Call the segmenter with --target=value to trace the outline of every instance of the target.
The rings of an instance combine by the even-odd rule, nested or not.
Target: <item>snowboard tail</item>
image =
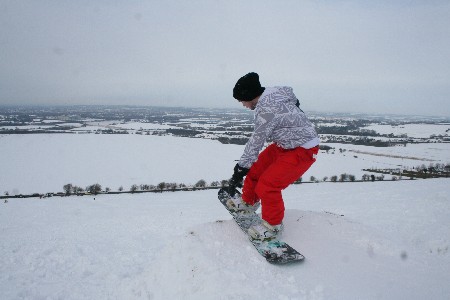
[[[263,241],[254,239],[250,236],[248,234],[248,229],[253,225],[260,224],[263,220],[254,212],[248,212],[242,213],[231,211],[229,210],[226,204],[231,197],[227,191],[223,188],[218,191],[218,198],[219,200],[233,217],[237,224],[245,234],[247,234],[251,242],[256,249],[268,262],[276,264],[284,264],[294,262],[298,262],[304,260],[304,256],[296,250],[286,243],[276,238],[269,241]]]

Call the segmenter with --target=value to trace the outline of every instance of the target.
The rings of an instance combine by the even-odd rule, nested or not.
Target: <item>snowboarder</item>
[[[291,87],[262,87],[257,73],[251,72],[240,78],[233,89],[233,97],[239,101],[244,107],[255,111],[254,131],[246,144],[244,152],[239,161],[234,168],[234,172],[229,182],[229,193],[231,198],[227,206],[236,211],[255,212],[261,202],[262,214],[262,223],[250,227],[247,232],[253,239],[269,240],[276,237],[283,229],[284,207],[281,191],[298,179],[308,170],[315,161],[319,148],[319,138],[313,126],[303,111],[299,108],[300,104]],[[242,188],[242,195],[236,194],[236,187]],[[273,142],[261,152],[266,141]]]

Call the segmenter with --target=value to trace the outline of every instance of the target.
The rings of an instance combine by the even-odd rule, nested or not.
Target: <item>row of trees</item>
[[[70,184],[67,184],[63,186],[63,190],[66,195],[74,194],[78,194],[86,192],[88,192],[92,194],[97,194],[101,192],[102,191],[102,187],[100,184],[96,183],[96,184],[91,185],[84,188],[74,185]],[[110,190],[111,189],[107,188],[106,187],[105,192],[109,192]]]
[[[357,180],[355,175],[344,173],[338,176],[334,175],[330,177],[326,176],[322,178],[322,181],[325,182],[329,181],[330,182],[354,182]],[[361,176],[361,181],[382,181],[386,178],[385,177],[384,175],[375,176],[374,174],[368,175],[370,174],[365,174]],[[311,176],[310,178],[310,182],[315,182],[317,183],[321,181],[320,179],[315,177],[316,176]],[[302,179],[301,178],[295,183],[301,183]],[[397,180],[397,177],[393,178],[393,180]]]
[[[187,190],[200,189],[210,187],[222,187],[228,185],[228,180],[217,181],[213,181],[208,185],[205,180],[201,179],[195,185],[189,186],[183,183],[175,183],[161,182],[157,185],[143,184],[140,185],[134,184],[127,190],[120,186],[117,191],[120,192],[128,192],[135,193],[133,192],[155,191],[159,191],[161,192],[167,190],[171,191],[182,190]],[[88,193],[93,194],[98,194],[102,192],[108,193],[113,191],[107,186],[104,190],[100,184],[96,183],[97,184],[90,185],[85,188],[80,187],[76,185],[71,184],[67,184],[63,186],[63,190],[65,195],[82,194]]]
[[[443,163],[431,163],[427,166],[424,164],[418,166],[414,168],[417,172],[430,173],[450,173],[450,163],[445,164]]]
[[[334,175],[330,177],[326,176],[322,178],[322,181],[325,182],[329,181],[334,182],[338,182],[352,181],[352,182],[356,181],[356,177],[353,175],[345,173],[344,173],[339,176],[335,175]],[[315,177],[316,176],[311,176],[310,179],[311,182],[320,182],[320,179]]]
[[[183,183],[175,183],[161,182],[157,185],[141,184],[142,185],[133,184],[127,191],[122,186],[118,188],[118,192],[132,192],[130,193],[149,191],[166,191],[189,190],[200,189],[210,187],[223,187],[228,185],[228,180],[214,181],[209,184],[201,178],[196,184],[189,186]],[[96,183],[87,187],[84,189],[72,184],[66,184],[63,188],[66,195],[85,193],[86,192],[93,194],[97,194],[101,192],[111,192],[111,188],[106,188],[103,190],[100,184]],[[352,182],[356,181],[356,176],[351,174],[344,173],[338,176],[336,175],[330,177],[326,176],[322,178],[322,182]],[[384,175],[378,176],[364,174],[362,177],[362,181],[367,181],[384,180]],[[320,182],[320,180],[314,176],[310,176],[310,182]],[[295,183],[298,184],[303,182],[303,178],[299,178]]]
[[[228,180],[214,181],[209,184],[201,178],[196,184],[189,186],[183,183],[175,183],[161,182],[157,185],[143,184],[140,185],[134,184],[126,191],[121,185],[117,190],[119,192],[129,192],[133,193],[137,192],[166,191],[189,190],[201,189],[209,187],[223,187],[228,185]],[[91,194],[108,193],[112,192],[109,187],[103,188],[101,184],[95,183],[84,188],[70,183],[63,186],[64,195],[79,195],[88,193]],[[322,180],[324,182],[328,181],[333,182],[344,182],[349,181],[353,182],[357,180],[354,175],[344,173],[339,176],[323,177]],[[362,176],[362,181],[367,181],[384,180],[384,175],[375,177],[371,175],[366,174]],[[314,176],[310,176],[310,182],[319,182],[320,180]],[[303,182],[303,178],[299,178],[295,183],[298,184]],[[10,195],[6,191],[5,195]]]
[[[378,169],[379,168],[366,169],[363,171],[375,172],[373,173],[389,174],[400,178],[404,177],[415,178],[446,178],[450,177],[450,164],[435,163],[435,164],[431,163],[431,164],[427,166],[424,164],[412,168]]]
[[[154,192],[186,190],[192,190],[208,188],[223,187],[228,185],[228,180],[214,181],[209,184],[201,178],[196,184],[188,186],[183,183],[175,183],[161,182],[157,185],[143,184],[138,185],[134,183],[127,191],[121,186],[116,190],[119,192],[129,192],[133,193],[138,192]],[[108,193],[112,192],[109,187],[103,188],[99,183],[95,183],[84,188],[71,184],[67,184],[63,186],[64,195],[82,195],[87,193],[91,194]],[[378,173],[382,173],[381,175],[367,174],[363,174],[360,181],[382,181],[386,178],[384,174],[391,174],[394,181],[405,177],[413,178],[410,171],[387,170],[369,169],[367,171]],[[356,181],[356,176],[351,174],[343,173],[338,176],[334,175],[330,177],[326,176],[321,179],[311,176],[309,177],[310,182],[354,182]],[[448,164],[431,164],[428,168],[423,165],[416,168],[413,168],[415,172],[436,172],[447,171],[450,169]],[[300,178],[293,183],[297,184],[304,182],[304,178]],[[5,192],[4,195],[9,196],[9,192]]]

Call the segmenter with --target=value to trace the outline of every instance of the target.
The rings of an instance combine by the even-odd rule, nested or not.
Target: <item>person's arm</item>
[[[247,143],[244,152],[239,161],[238,165],[244,168],[250,168],[252,164],[256,161],[259,154],[263,147],[266,140],[270,137],[272,133],[275,128],[275,114],[272,112],[265,112],[263,111],[258,114],[255,121],[255,126],[254,131]]]

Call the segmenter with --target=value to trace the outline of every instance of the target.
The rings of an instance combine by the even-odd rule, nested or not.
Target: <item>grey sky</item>
[[[191,1],[80,0],[76,1],[22,0],[0,1],[0,104],[123,104],[224,107],[240,107],[232,97],[232,88],[239,77],[251,71],[259,72],[262,86],[287,85],[292,86],[304,109],[320,111],[417,114],[450,116],[450,1],[232,1]]]

